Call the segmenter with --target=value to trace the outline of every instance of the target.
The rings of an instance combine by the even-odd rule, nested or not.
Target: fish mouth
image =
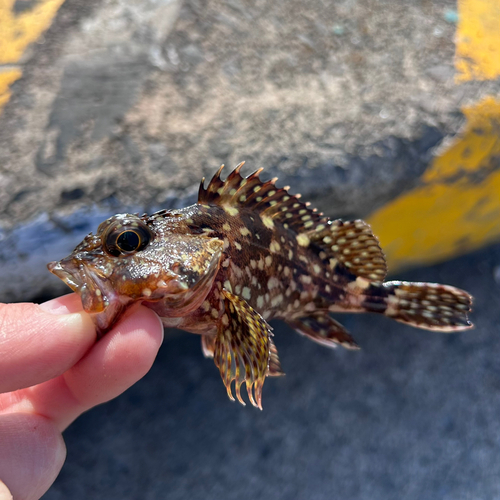
[[[70,259],[62,259],[64,260],[51,262],[46,266],[50,272],[59,278],[75,292],[79,294],[86,281],[81,275],[84,268],[79,266]]]
[[[72,257],[68,257],[59,261],[52,262],[47,265],[49,271],[58,277],[75,292],[80,295],[83,307],[86,312],[93,313],[98,313],[103,311],[109,304],[113,292],[99,276],[78,260]]]
[[[125,306],[119,299],[117,295],[112,288],[110,283],[88,268],[84,263],[72,257],[68,257],[59,261],[52,262],[47,265],[49,271],[58,277],[75,292],[80,296],[84,310],[91,315],[96,326],[99,336],[101,336],[112,327],[123,310]]]

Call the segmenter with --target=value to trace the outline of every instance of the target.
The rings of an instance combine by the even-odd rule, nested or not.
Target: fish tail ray
[[[451,332],[459,331],[471,328],[473,324],[468,320],[468,314],[471,310],[472,298],[467,292],[451,286],[432,283],[408,282],[393,281],[384,283],[384,287],[388,293],[386,300],[386,307],[383,313],[387,316],[400,322],[419,328],[436,331]]]

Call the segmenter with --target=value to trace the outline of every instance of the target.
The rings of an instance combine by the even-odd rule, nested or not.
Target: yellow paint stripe
[[[466,127],[462,138],[452,144],[444,156],[436,158],[431,168],[424,174],[423,179],[425,183],[452,176],[458,173],[475,171],[492,156],[499,153],[499,137],[500,131],[497,127],[500,120],[500,103],[492,97],[488,97],[474,105],[461,109],[466,118]]]
[[[27,47],[38,38],[50,25],[54,17],[64,0],[42,0],[35,2],[32,8],[18,14],[14,12],[15,0],[0,0],[0,65],[14,65],[19,62]],[[21,76],[21,70],[15,66],[0,71],[0,110],[10,97],[9,86]]]
[[[458,0],[458,9],[459,19],[457,28],[456,47],[456,58],[455,65],[457,72],[456,81],[461,82],[473,80],[483,80],[494,79],[500,75],[500,0]]]
[[[383,207],[371,217],[370,221],[384,248],[391,269],[413,265],[425,265],[476,249],[500,238],[500,170],[498,166],[500,155],[500,102],[491,96],[476,105],[462,109],[467,121],[463,132],[441,156],[437,156],[422,178],[422,185]],[[458,0],[459,22],[457,28],[455,65],[457,72],[456,83],[473,80],[495,79],[500,76],[500,0]]]
[[[0,109],[9,99],[11,94],[9,90],[10,85],[20,78],[22,73],[19,68],[11,68],[13,69],[0,70]]]
[[[473,250],[500,238],[500,171],[498,164],[500,153],[500,102],[490,97],[477,105],[463,110],[468,120],[464,132],[444,154],[436,158],[422,179],[423,185],[400,197],[373,214],[369,221],[380,240],[388,259],[390,269],[428,264]]]
[[[19,61],[27,46],[38,38],[50,25],[54,16],[64,0],[47,0],[34,3],[33,8],[17,15],[13,11],[15,0],[0,0],[0,64],[15,63]]]

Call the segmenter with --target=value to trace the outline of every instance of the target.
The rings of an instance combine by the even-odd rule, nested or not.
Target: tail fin
[[[467,292],[451,286],[431,283],[425,283],[392,281],[384,283],[383,287],[388,291],[387,304],[384,314],[398,321],[423,329],[446,332],[453,332],[468,329],[474,325],[468,320],[468,314],[471,310],[472,298]]]

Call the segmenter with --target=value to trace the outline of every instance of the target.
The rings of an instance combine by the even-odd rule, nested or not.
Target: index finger
[[[7,392],[35,385],[60,375],[76,363],[96,341],[96,333],[92,320],[82,309],[79,297],[74,294],[70,294],[40,305],[30,303],[12,304],[0,304],[0,392]]]

